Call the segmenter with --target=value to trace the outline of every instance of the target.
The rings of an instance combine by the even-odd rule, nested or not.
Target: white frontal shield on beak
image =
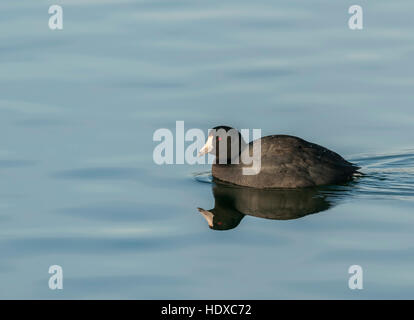
[[[199,150],[198,156],[201,156],[212,151],[213,147],[213,135],[209,135],[207,141],[200,151]]]

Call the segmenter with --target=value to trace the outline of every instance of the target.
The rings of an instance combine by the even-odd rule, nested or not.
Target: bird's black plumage
[[[338,154],[326,148],[294,136],[284,135],[273,135],[264,137],[255,141],[260,143],[260,152],[253,152],[255,147],[253,141],[247,144],[236,130],[226,126],[214,127],[214,148],[210,151],[216,154],[217,159],[212,168],[212,174],[215,179],[237,185],[258,188],[294,188],[336,184],[350,181],[359,168],[346,160]],[[237,156],[241,160],[246,153],[260,163],[260,170],[257,174],[247,175],[243,173],[243,168],[249,168],[252,164],[246,164],[241,161],[233,161]],[[229,140],[226,146],[227,150],[227,159],[218,162],[220,141]],[[231,132],[231,138],[225,136],[226,132]],[[228,150],[232,148],[236,149],[239,145],[239,150]],[[240,141],[235,142],[238,137]],[[219,131],[216,129],[224,129]]]

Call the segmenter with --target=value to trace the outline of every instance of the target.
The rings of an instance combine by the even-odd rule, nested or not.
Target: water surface
[[[47,26],[49,1],[6,1],[0,2],[0,135],[0,298],[148,298],[353,298],[414,298],[414,216],[413,73],[414,33],[412,1],[358,1],[364,9],[364,31],[351,31],[347,27],[349,1],[238,1],[60,0],[64,10],[64,31],[50,31]],[[186,128],[206,129],[223,124],[245,129],[261,128],[263,135],[278,133],[295,135],[330,148],[361,166],[365,175],[348,185],[327,188],[321,191],[330,206],[288,221],[245,215],[233,229],[218,231],[210,229],[197,208],[214,209],[213,184],[209,183],[208,173],[200,179],[199,172],[209,172],[210,167],[185,165],[157,166],[152,159],[154,130],[165,127],[174,130],[177,119],[185,121]],[[48,267],[54,264],[62,265],[64,272],[64,290],[52,292],[48,287]],[[355,263],[364,268],[364,290],[348,290],[348,267]]]

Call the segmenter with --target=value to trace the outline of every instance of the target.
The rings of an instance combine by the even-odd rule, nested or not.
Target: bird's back
[[[328,149],[316,144],[309,142],[297,137],[286,135],[273,135],[260,138],[261,154],[253,153],[253,141],[249,145],[250,154],[254,157],[260,157],[260,162],[261,168],[259,173],[255,175],[243,175],[242,168],[250,167],[243,164],[225,165],[213,165],[213,176],[220,180],[239,185],[260,188],[291,188],[304,187],[342,183],[350,180],[358,168],[354,165],[344,159],[338,154]]]

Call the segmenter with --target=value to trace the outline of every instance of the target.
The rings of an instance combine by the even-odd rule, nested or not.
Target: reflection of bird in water
[[[327,210],[335,204],[335,198],[332,192],[323,192],[323,189],[313,188],[291,189],[257,189],[226,185],[218,183],[213,185],[213,193],[215,200],[215,209],[207,210],[198,207],[199,211],[207,221],[210,228],[218,230],[228,230],[237,227],[245,215],[255,216],[261,218],[277,220],[283,220],[296,219],[311,214]]]

